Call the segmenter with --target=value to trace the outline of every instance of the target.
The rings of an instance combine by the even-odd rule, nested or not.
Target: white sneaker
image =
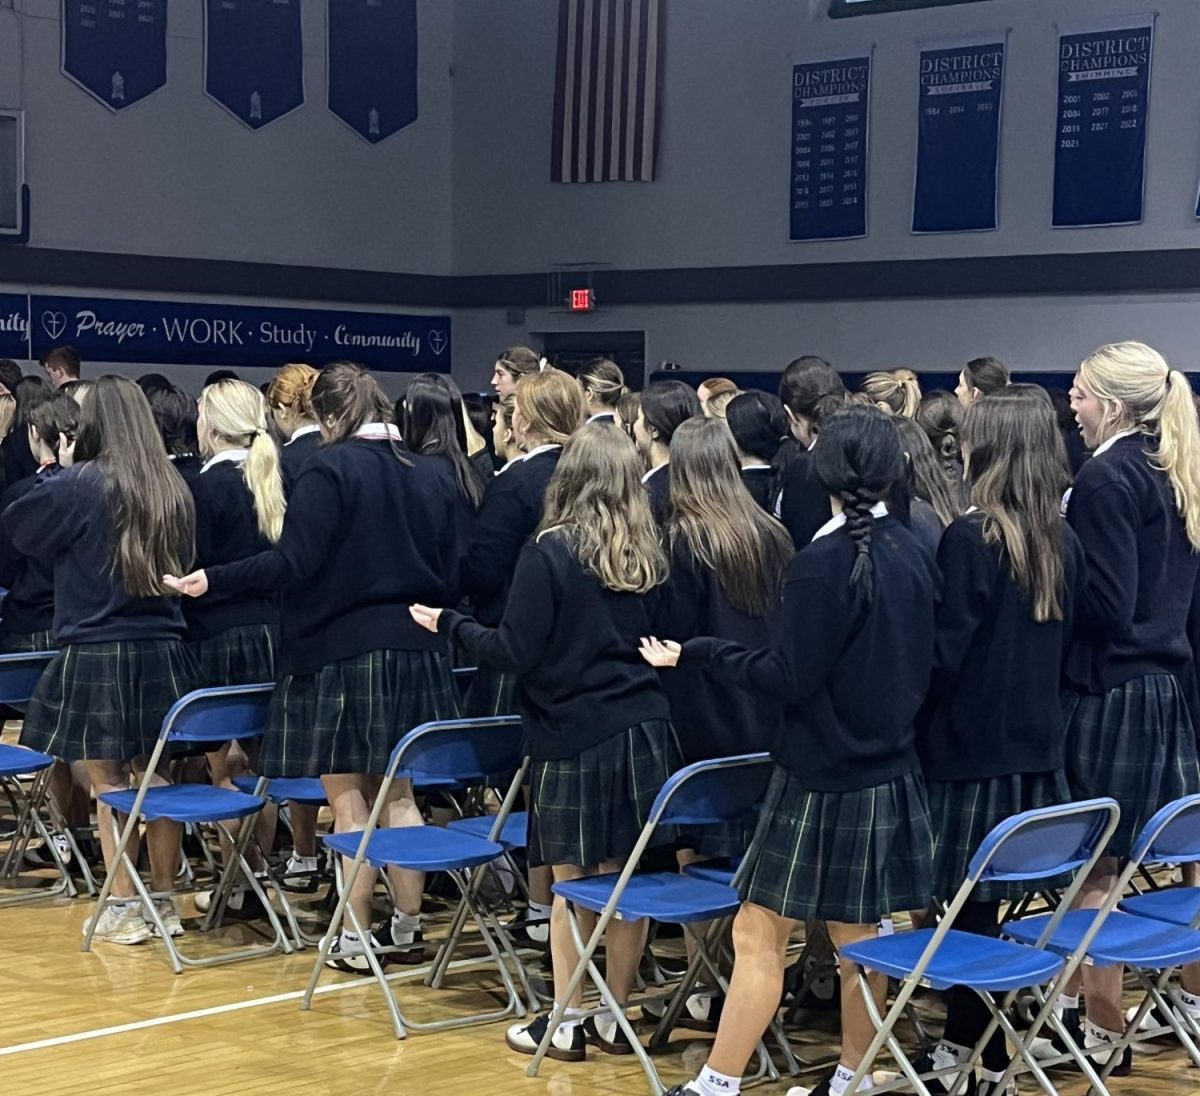
[[[167,897],[155,901],[156,909],[166,928],[168,935],[173,938],[181,937],[185,932],[179,915],[171,898]],[[158,935],[158,928],[151,920],[147,919],[146,923],[153,935]]]
[[[327,954],[326,965],[334,969],[348,973],[373,974],[368,959],[360,941],[349,943],[345,941],[343,935],[339,934]],[[370,946],[376,949],[379,945],[372,934],[370,938]]]
[[[123,945],[134,945],[142,943],[150,938],[151,932],[144,919],[140,903],[136,900],[128,903],[106,905],[96,916],[96,928],[93,938]],[[85,937],[94,918],[90,917],[84,921],[83,932]]]

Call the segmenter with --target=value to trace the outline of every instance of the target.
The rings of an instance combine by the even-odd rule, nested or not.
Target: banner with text
[[[961,44],[930,45],[920,51],[919,62],[918,130],[912,223],[913,233],[960,232],[994,230],[998,223],[998,163],[1006,42],[1006,35],[988,35]]]
[[[300,107],[304,103],[301,0],[206,0],[205,15],[205,92],[251,129],[258,129]]]
[[[416,0],[328,0],[328,106],[331,112],[372,145],[379,142],[415,121],[418,115],[418,48]]]
[[[870,51],[849,58],[793,65],[790,239],[794,241],[863,237],[867,232],[867,161],[871,57]]]
[[[315,309],[256,307],[121,299],[33,296],[28,300],[32,357],[38,358],[54,345],[72,344],[85,360],[138,364],[190,364],[231,367],[276,367],[288,361],[303,361],[319,366],[338,359],[349,359],[383,372],[450,371],[450,317]]]
[[[116,111],[132,105],[166,85],[167,0],[62,0],[61,61],[63,72],[110,109]]]
[[[1155,16],[1149,15],[1106,24],[1106,29],[1077,33],[1060,32],[1058,47],[1059,65],[1053,219],[1054,227],[1095,226],[1134,223],[1142,221],[1146,142]]]
[[[28,344],[28,299],[25,295],[0,294],[0,359],[25,359],[29,357]]]

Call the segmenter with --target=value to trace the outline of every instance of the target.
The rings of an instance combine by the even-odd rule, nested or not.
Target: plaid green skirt
[[[741,898],[795,921],[815,918],[849,924],[873,924],[894,911],[925,909],[932,893],[932,837],[925,789],[919,773],[909,773],[874,787],[849,792],[822,792],[805,790],[796,776],[777,766],[763,806],[752,850],[753,864],[742,886]]]
[[[287,676],[276,684],[262,747],[261,772],[268,777],[295,777],[331,774],[384,774],[393,748],[405,733],[424,722],[456,718],[459,710],[449,662],[443,653],[388,649],[368,652],[327,665],[314,674]]]
[[[1127,857],[1142,827],[1158,809],[1183,796],[1200,792],[1200,770],[1192,724],[1180,686],[1171,674],[1156,674],[1133,679],[1103,694],[1066,693],[1063,701],[1067,751],[1067,776],[1074,799],[1110,796],[1118,802],[1122,815],[1108,848],[1108,856]]]
[[[6,654],[31,653],[43,651],[56,650],[57,646],[50,630],[46,630],[30,633],[13,633],[0,637],[0,653]]]
[[[182,640],[143,640],[69,644],[52,660],[39,681],[26,713],[20,740],[22,744],[68,761],[87,760],[127,761],[150,754],[158,737],[165,715],[177,699],[196,687],[197,671],[194,656]]]
[[[668,720],[648,720],[608,738],[571,758],[533,763],[532,772],[532,798],[527,855],[531,866],[567,864],[593,868],[605,861],[621,861],[632,851],[659,790],[672,773],[682,766],[682,756],[673,728]],[[671,844],[676,836],[669,827],[657,828],[651,845]]]
[[[463,701],[463,711],[465,717],[485,717],[514,714],[518,711],[516,702],[517,682],[516,675],[504,673],[485,664],[480,664],[472,678]]]
[[[984,839],[997,824],[1018,813],[1069,802],[1072,797],[1064,770],[1006,775],[978,781],[929,782],[928,792],[934,839],[934,895],[946,899],[953,897],[966,877],[969,864]],[[1018,901],[1031,888],[1023,882],[991,882],[977,885],[972,892],[972,901]]]
[[[278,644],[278,631],[274,626],[265,624],[235,626],[217,635],[190,643],[197,660],[202,687],[216,687],[273,682],[277,679],[275,669]]]

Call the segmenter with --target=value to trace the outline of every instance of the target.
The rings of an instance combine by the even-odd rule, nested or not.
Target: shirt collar
[[[218,463],[225,462],[232,462],[240,465],[248,458],[250,450],[246,448],[229,448],[221,451],[212,456],[201,468],[202,474]]]
[[[357,439],[368,440],[389,440],[399,442],[401,438],[400,430],[393,424],[377,422],[365,424],[356,430],[352,436]]]
[[[844,511],[832,518],[819,529],[812,538],[813,542],[820,538],[836,531],[846,524],[846,516]],[[872,506],[869,512],[873,518],[879,519],[888,515],[887,506],[880,500]]]
[[[320,428],[318,424],[310,424],[299,427],[295,430],[290,438],[284,445],[289,445],[301,437],[315,432],[319,432]]]
[[[1126,437],[1131,436],[1140,432],[1138,428],[1131,428],[1118,432],[1100,444],[1093,452],[1092,457],[1098,456],[1110,449],[1116,442]]]
[[[743,465],[741,471],[745,472],[750,471],[771,471],[772,469],[770,465],[766,464],[751,464],[749,465]]]
[[[602,412],[591,415],[587,420],[587,424],[601,420],[613,421],[615,417],[613,412]]]
[[[655,474],[667,468],[669,464],[664,464],[651,469],[644,474],[641,481],[644,484],[648,483]]]
[[[523,461],[528,460],[536,455],[553,450],[561,449],[561,445],[554,443],[547,443],[536,447],[517,459]]]

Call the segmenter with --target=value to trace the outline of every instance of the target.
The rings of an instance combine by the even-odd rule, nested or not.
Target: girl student
[[[984,396],[1000,390],[1010,383],[1010,373],[1008,367],[997,358],[985,356],[973,359],[966,364],[960,374],[955,394],[964,409],[968,408],[976,401]]]
[[[641,394],[627,389],[616,406],[614,414],[614,423],[636,444],[634,429],[640,409]]]
[[[778,605],[784,577],[795,551],[790,538],[780,524],[757,505],[740,479],[737,452],[727,429],[715,418],[694,418],[680,425],[671,442],[671,488],[666,533],[670,565],[668,578],[657,598],[652,620],[655,633],[685,640],[698,636],[712,636],[756,649],[768,643],[768,620]],[[677,669],[660,675],[686,763],[770,748],[779,722],[779,706],[773,697],[725,682],[686,660]],[[753,833],[753,823],[703,829],[678,850],[681,865],[697,859],[744,855]],[[715,1030],[721,1004],[711,993],[689,995],[682,1021],[698,1030]],[[652,1005],[643,1009],[655,1016]]]
[[[886,413],[910,419],[916,415],[921,401],[921,390],[917,376],[912,369],[903,368],[885,372],[874,372],[867,374],[860,385],[859,392],[866,395],[878,408]]]
[[[773,514],[783,465],[784,446],[790,435],[789,420],[781,402],[776,396],[764,392],[750,391],[735,396],[727,406],[725,420],[736,444],[741,465],[741,478],[754,499],[766,511]]]
[[[1200,790],[1195,735],[1180,683],[1191,659],[1186,620],[1200,565],[1200,432],[1187,378],[1149,346],[1131,342],[1106,345],[1081,362],[1070,395],[1085,444],[1095,452],[1078,472],[1065,514],[1083,546],[1088,580],[1065,672],[1069,688],[1065,701],[1068,778],[1076,798],[1110,794],[1121,806],[1121,820],[1104,857],[1080,894],[1083,907],[1099,906],[1114,881],[1118,864],[1149,817],[1169,801]],[[1082,973],[1088,1012],[1083,1032],[1088,1047],[1116,1039],[1123,1030],[1121,967],[1087,968]],[[1200,1018],[1200,978],[1191,966],[1183,972],[1184,1007]],[[1059,998],[1069,1027],[1076,1018],[1077,998]]]
[[[944,585],[937,613],[934,673],[918,739],[935,837],[934,894],[948,900],[958,891],[975,850],[994,826],[1015,813],[1069,801],[1060,692],[1061,674],[1086,579],[1083,548],[1060,514],[1060,500],[1070,478],[1053,408],[1042,388],[1018,383],[975,402],[965,416],[964,445],[971,509],[948,525],[937,554]],[[940,1045],[918,1070],[947,1068],[967,1058],[989,1023],[989,1012],[973,991],[953,988],[948,995],[946,1028]],[[990,884],[977,887],[957,926],[984,935],[997,935],[1001,902],[1023,897],[1021,885]],[[999,1031],[984,1050],[981,1082],[967,1085],[978,1096],[992,1096],[1011,1058]],[[933,1093],[953,1090],[956,1074],[926,1083]]]
[[[534,538],[523,547],[499,628],[488,628],[456,612],[413,605],[413,618],[490,664],[519,677],[520,705],[533,760],[529,852],[531,863],[549,865],[558,881],[619,869],[633,847],[657,790],[681,761],[667,702],[654,672],[637,655],[637,639],[649,625],[646,597],[665,577],[666,561],[640,478],[638,456],[612,423],[587,424],[567,442],[547,490],[545,512]],[[581,990],[569,1001],[565,1021],[554,1033],[549,1055],[570,1062],[585,1058],[585,1038],[609,1053],[628,1053],[629,1045],[613,1018],[601,1015],[580,1025]],[[633,984],[645,938],[645,921],[613,922],[607,936],[607,979],[618,1002],[623,1003]],[[561,993],[577,961],[563,898],[555,897],[551,922],[551,950],[556,988]],[[546,1030],[547,1016],[508,1028],[506,1044],[519,1053],[533,1054]]]
[[[515,397],[506,397],[495,405],[493,414],[492,429],[493,445],[496,457],[501,463],[501,471],[512,461],[519,458],[522,454],[519,448],[513,427],[513,414],[515,407]]]
[[[189,482],[199,475],[203,463],[199,456],[199,446],[197,434],[197,408],[195,402],[186,394],[175,386],[152,389],[146,396],[169,460],[184,479]]]
[[[642,391],[638,414],[633,431],[635,444],[649,468],[641,479],[650,496],[652,513],[660,526],[665,522],[668,509],[670,445],[675,431],[683,422],[703,414],[699,397],[689,386],[678,380],[654,381]]]
[[[71,762],[84,761],[95,793],[128,789],[131,770],[145,765],[170,705],[196,685],[196,661],[184,641],[184,619],[178,599],[164,586],[161,576],[188,567],[194,553],[194,507],[189,490],[168,460],[144,394],[131,380],[108,375],[97,380],[80,412],[78,431],[73,447],[60,434],[59,459],[64,468],[6,508],[2,519],[17,551],[52,559],[55,603],[53,634],[59,652],[41,676],[27,711],[21,743]],[[112,809],[98,804],[98,826],[106,867],[115,873],[113,902],[97,913],[96,936],[115,943],[137,944],[152,934],[130,879],[116,861]],[[181,838],[179,825],[163,820],[147,824],[152,889],[165,896],[155,901],[158,918],[173,936],[183,931],[171,899]],[[137,834],[129,854],[136,860]]]
[[[887,499],[906,474],[898,437],[888,417],[872,407],[850,407],[826,418],[811,456],[813,477],[826,489],[836,514],[792,560],[785,582],[777,635],[772,644],[755,650],[714,638],[695,638],[683,643],[644,640],[643,655],[656,667],[687,666],[780,698],[782,726],[771,748],[777,767],[754,841],[754,863],[743,886],[742,905],[733,925],[736,958],[728,997],[708,1062],[698,1078],[669,1090],[675,1096],[730,1096],[739,1092],[744,1066],[780,1003],[787,942],[798,920],[825,919],[835,948],[874,936],[878,922],[893,910],[924,908],[932,891],[932,840],[925,791],[916,760],[914,721],[926,694],[934,655],[935,569],[909,530],[888,513]],[[812,1090],[793,1087],[789,1096],[844,1093],[874,1034],[853,972],[842,970],[843,1045],[837,1071]]]
[[[268,385],[266,396],[273,420],[284,440],[280,455],[285,484],[293,482],[310,455],[318,448],[321,442],[321,434],[312,406],[312,390],[319,373],[311,366],[300,363],[292,363],[283,366],[274,376]]]
[[[515,393],[517,384],[522,377],[542,371],[548,367],[546,361],[529,348],[522,346],[515,346],[502,351],[495,363],[491,384],[498,397],[502,399]]]
[[[437,458],[445,463],[456,481],[462,498],[465,517],[464,534],[469,533],[471,519],[481,500],[485,481],[481,480],[467,453],[466,421],[458,391],[439,374],[427,373],[415,376],[405,391],[401,432],[406,446],[413,452]]]
[[[313,386],[312,405],[326,443],[310,457],[292,488],[281,538],[268,552],[196,572],[176,581],[179,589],[193,596],[233,597],[251,591],[280,591],[281,635],[278,682],[262,747],[261,770],[268,776],[321,776],[338,832],[363,829],[393,746],[412,726],[458,714],[444,642],[415,626],[405,610],[414,602],[457,599],[457,484],[438,460],[401,451],[389,401],[373,377],[356,364],[341,362],[324,369]],[[418,962],[424,956],[419,916],[424,874],[397,870],[391,874],[397,910],[372,933],[373,943],[401,962]],[[369,971],[362,940],[347,928],[334,943],[329,962],[340,970]],[[398,780],[387,813],[387,826],[422,825],[409,780]],[[373,872],[360,872],[350,899],[361,925],[369,925]]]
[[[601,421],[614,422],[616,409],[626,391],[624,375],[617,363],[605,358],[597,358],[587,364],[579,374],[579,382],[583,389],[588,411],[588,422]]]
[[[908,474],[907,481],[911,498],[910,511],[910,526],[934,556],[937,552],[938,546],[945,529],[965,508],[960,504],[958,494],[953,490],[924,431],[910,418],[894,416],[893,422],[898,432],[905,455]]]

